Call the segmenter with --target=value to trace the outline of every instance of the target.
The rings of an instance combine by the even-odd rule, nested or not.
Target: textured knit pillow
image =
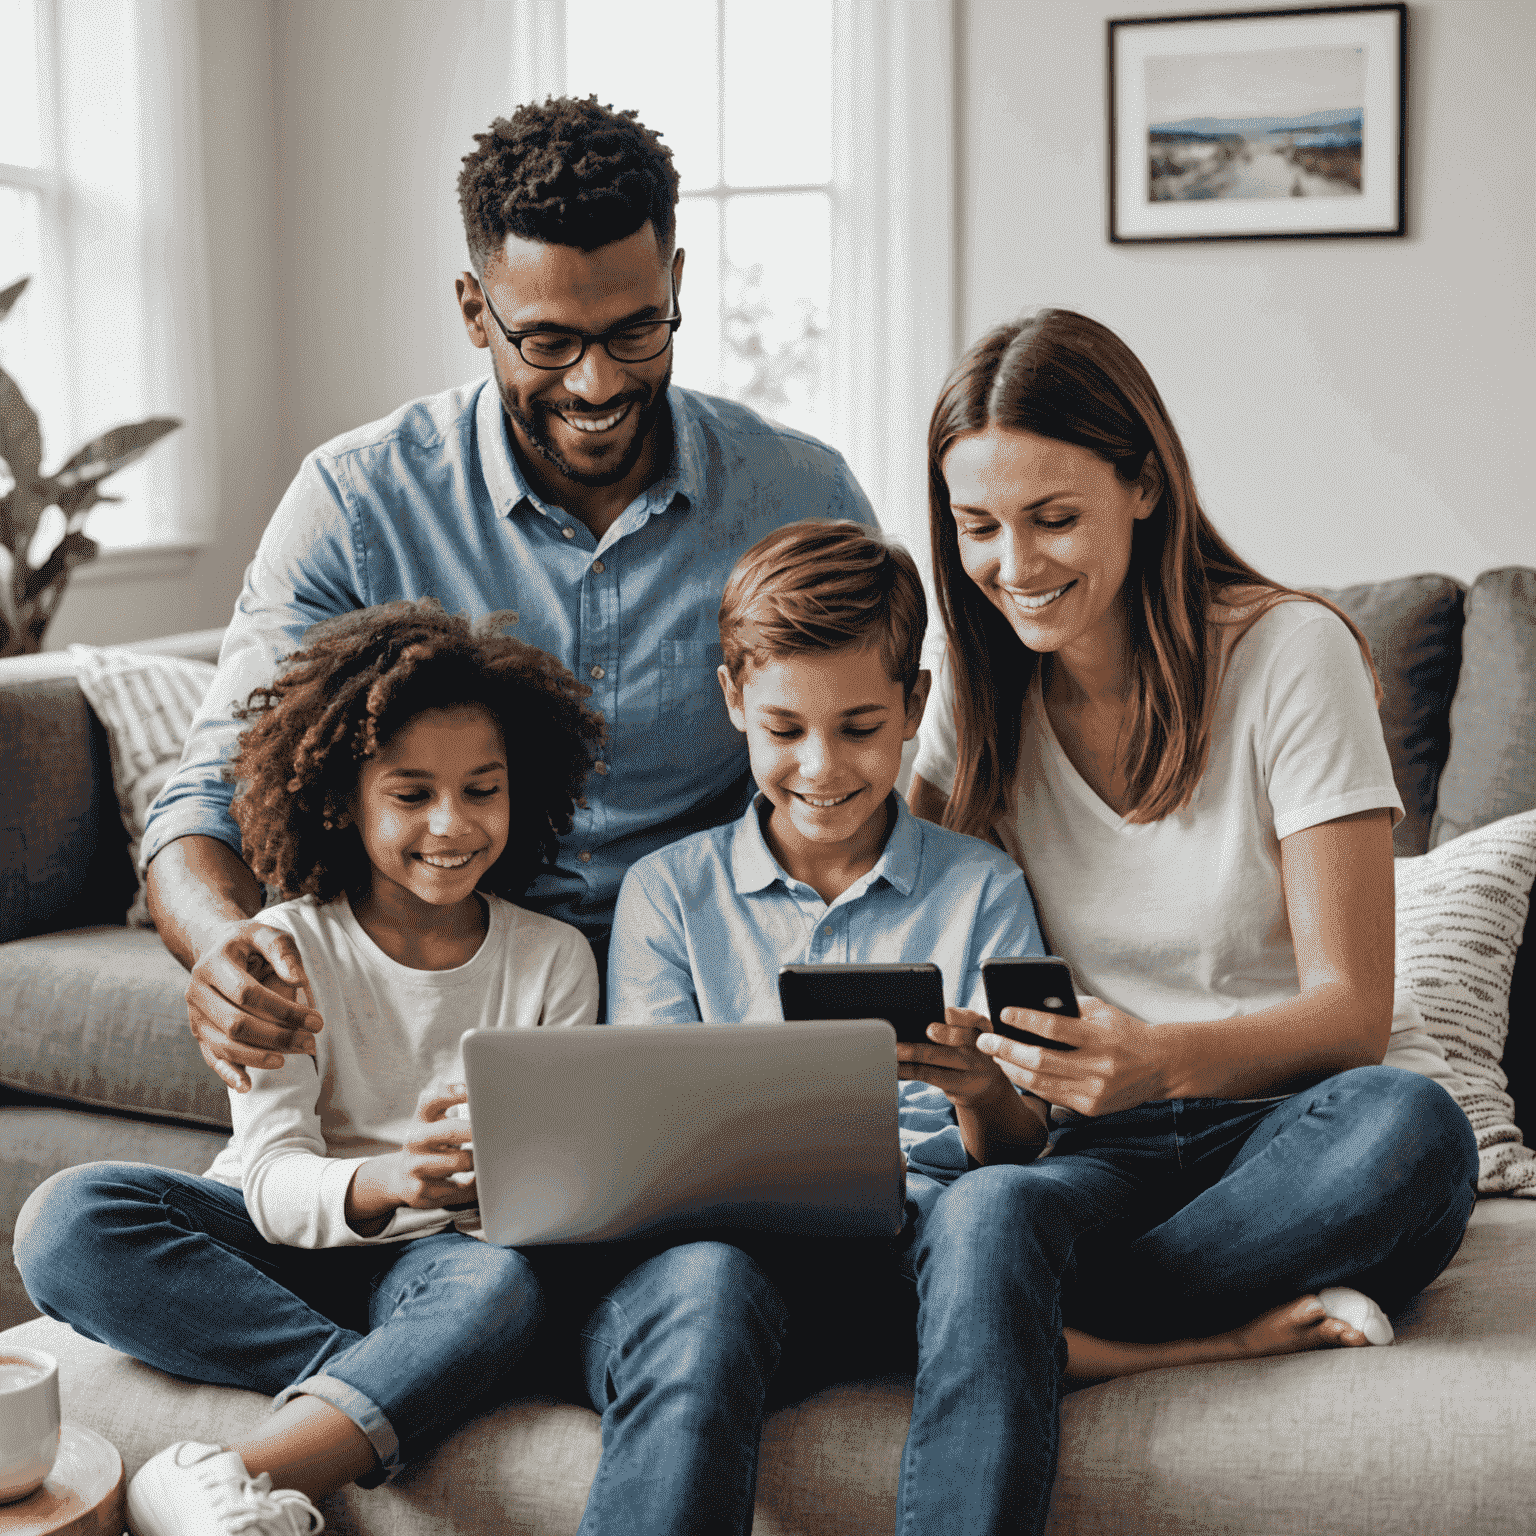
[[[1501,1062],[1510,1025],[1509,996],[1516,955],[1525,929],[1530,892],[1536,877],[1536,813],[1535,809],[1501,819],[1446,842],[1424,855],[1396,860],[1397,974],[1399,986],[1407,985],[1430,1033],[1440,1044],[1465,1087],[1458,1099],[1476,1134],[1480,1165],[1478,1191],[1536,1197],[1536,1150],[1524,1147]]]
[[[189,727],[216,670],[210,662],[144,653],[117,647],[97,648],[76,644],[69,647],[79,686],[107,733],[116,795],[122,819],[130,840],[129,854],[137,869],[139,845],[144,834],[148,809],[179,761]],[[126,918],[129,925],[151,927],[142,874],[136,896]]]

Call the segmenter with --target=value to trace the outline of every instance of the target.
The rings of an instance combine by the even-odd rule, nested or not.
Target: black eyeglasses
[[[596,334],[540,328],[514,332],[500,319],[482,283],[481,292],[487,309],[509,342],[514,346],[525,363],[542,370],[563,370],[578,366],[590,345],[600,344],[612,359],[620,362],[637,363],[651,360],[665,351],[682,320],[673,277],[671,288],[673,315],[666,319],[623,323]]]

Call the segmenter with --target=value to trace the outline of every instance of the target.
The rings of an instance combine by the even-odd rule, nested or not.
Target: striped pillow
[[[107,732],[116,795],[135,867],[149,808],[178,763],[192,720],[217,669],[209,662],[143,653],[119,647],[98,648],[74,643],[68,649],[81,690]],[[140,873],[138,892],[126,918],[131,926],[151,927],[145,896],[144,879]]]
[[[1397,982],[1410,991],[1430,1034],[1441,1044],[1463,1087],[1457,1097],[1476,1134],[1480,1162],[1479,1192],[1536,1197],[1536,1150],[1524,1146],[1501,1063],[1508,1031],[1510,985],[1536,871],[1536,813],[1535,809],[1509,816],[1445,842],[1422,856],[1396,859]],[[1534,1027],[1536,1021],[1522,1019],[1516,1027]]]

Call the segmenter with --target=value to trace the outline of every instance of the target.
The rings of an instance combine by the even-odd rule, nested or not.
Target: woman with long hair
[[[922,1307],[914,1421],[903,1465],[903,1514],[914,1533],[1039,1531],[1054,1475],[1062,1379],[1205,1357],[1191,1340],[1264,1321],[1254,1352],[1391,1339],[1387,1317],[1438,1274],[1457,1249],[1475,1196],[1476,1148],[1465,1115],[1430,1077],[1382,1064],[1391,1034],[1425,1045],[1406,999],[1394,1015],[1392,823],[1401,810],[1376,711],[1379,694],[1364,637],[1332,604],[1263,577],[1221,538],[1202,511],[1180,440],[1145,368],[1110,330],[1073,312],[1048,310],[985,335],[956,366],[933,412],[929,448],[932,561],[949,654],[923,730],[909,801],[918,815],[1002,843],[1027,872],[1049,946],[1073,968],[1081,1017],[1005,1009],[1002,1021],[1051,1039],[1053,1047],[1017,1044],[974,1015],[975,1042],[1021,1093],[1037,1122],[924,1204],[912,1248]],[[1350,1338],[1316,1328],[1333,1286],[1374,1301]]]

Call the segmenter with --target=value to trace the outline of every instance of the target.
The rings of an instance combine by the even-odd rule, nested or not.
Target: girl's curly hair
[[[323,901],[368,889],[370,864],[349,810],[364,760],[377,754],[413,717],[428,709],[483,705],[501,729],[508,762],[509,828],[507,847],[481,883],[490,893],[514,900],[526,891],[543,866],[552,864],[605,727],[581,702],[591,691],[549,654],[500,632],[507,615],[491,613],[476,624],[427,598],[392,602],[342,615],[313,626],[272,683],[255,689],[235,717],[249,721],[224,776],[242,785],[231,807],[242,834],[244,856],[255,874],[290,897],[310,893]]]

